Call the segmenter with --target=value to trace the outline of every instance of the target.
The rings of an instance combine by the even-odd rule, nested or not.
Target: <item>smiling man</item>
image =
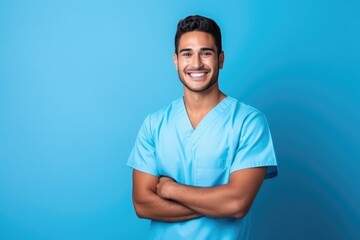
[[[136,213],[141,218],[151,219],[150,239],[194,239],[198,240],[241,239],[248,239],[250,227],[250,207],[264,179],[277,175],[277,165],[270,133],[265,116],[258,110],[220,92],[218,82],[219,72],[224,63],[224,53],[222,49],[220,27],[211,19],[200,16],[189,16],[178,23],[175,41],[174,63],[184,90],[184,96],[175,100],[167,106],[147,116],[140,130],[127,164],[133,168],[133,201]]]

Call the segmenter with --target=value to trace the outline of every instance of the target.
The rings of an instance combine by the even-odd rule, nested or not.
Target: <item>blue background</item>
[[[360,146],[360,85],[360,1],[350,0],[311,1],[265,0],[217,1],[42,1],[0,0],[0,239],[145,239],[149,222],[135,217],[131,202],[131,170],[125,165],[140,125],[146,115],[182,95],[182,89],[172,62],[174,32],[178,20],[190,14],[202,14],[215,19],[222,28],[225,54],[225,65],[220,77],[221,86],[224,92],[260,109],[266,114],[271,128],[279,164],[279,177],[265,182],[253,206],[253,220],[252,239],[360,239]]]

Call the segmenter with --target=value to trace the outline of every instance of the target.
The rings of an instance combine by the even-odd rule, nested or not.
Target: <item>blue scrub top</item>
[[[147,116],[140,130],[127,163],[128,166],[143,172],[157,176],[167,176],[182,184],[199,187],[210,187],[228,183],[231,173],[237,170],[256,167],[267,166],[266,178],[277,176],[277,165],[271,136],[265,116],[258,110],[231,97],[227,96],[204,117],[195,129],[192,126],[187,114],[183,98],[179,98],[166,107]],[[172,223],[157,221],[152,221],[150,229],[150,239],[217,239],[248,239],[250,224],[250,217],[248,213],[246,216],[240,219],[203,217],[187,221]]]

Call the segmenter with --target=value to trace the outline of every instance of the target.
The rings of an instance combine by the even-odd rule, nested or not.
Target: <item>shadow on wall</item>
[[[256,83],[257,88],[250,100],[265,113],[269,122],[273,137],[279,165],[279,174],[277,178],[265,182],[253,206],[253,218],[252,239],[360,239],[360,209],[359,205],[360,195],[358,188],[360,177],[358,173],[360,167],[359,158],[360,154],[357,145],[360,141],[359,128],[360,117],[359,110],[354,110],[354,103],[359,102],[352,85],[345,82],[333,81],[329,78],[319,80],[295,74],[296,78],[287,76],[267,76],[265,81]]]

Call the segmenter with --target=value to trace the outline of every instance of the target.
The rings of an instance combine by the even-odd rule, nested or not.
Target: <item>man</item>
[[[224,63],[224,54],[222,50],[220,29],[213,20],[200,16],[189,16],[178,23],[175,39],[175,51],[173,59],[184,90],[184,96],[174,101],[168,106],[148,116],[143,123],[128,161],[128,166],[133,167],[133,202],[137,215],[141,218],[151,219],[150,239],[188,239],[192,240],[211,239],[248,239],[249,234],[250,220],[248,212],[264,178],[277,176],[276,161],[269,129],[264,115],[257,110],[226,95],[219,90],[218,77]]]

